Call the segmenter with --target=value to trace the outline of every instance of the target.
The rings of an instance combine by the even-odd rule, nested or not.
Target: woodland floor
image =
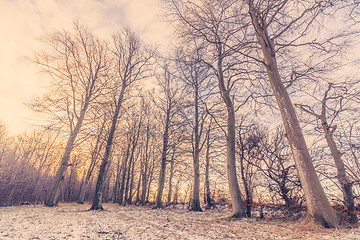
[[[0,239],[100,239],[179,239],[259,239],[263,240],[268,239],[360,239],[360,228],[346,229],[324,229],[313,225],[303,220],[293,221],[249,218],[238,220],[229,220],[230,211],[225,208],[205,211],[201,213],[189,211],[185,209],[153,209],[149,206],[128,206],[124,207],[116,204],[104,204],[105,211],[88,211],[90,205],[86,204],[82,205],[67,203],[62,203],[57,207],[53,208],[32,205],[7,207],[0,208]]]

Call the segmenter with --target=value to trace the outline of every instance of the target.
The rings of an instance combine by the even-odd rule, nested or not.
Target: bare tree
[[[168,190],[167,201],[167,205],[170,205],[172,202],[172,196],[173,190],[172,192],[173,186],[173,182],[175,167],[175,163],[176,147],[172,147],[171,157],[169,161],[170,163],[170,170],[168,182]]]
[[[163,208],[163,203],[162,199],[165,181],[167,158],[171,144],[169,141],[171,137],[175,131],[176,121],[176,116],[179,112],[181,92],[175,82],[174,75],[170,72],[171,70],[169,64],[165,64],[162,68],[163,74],[162,76],[158,76],[158,83],[160,86],[160,90],[163,97],[157,97],[154,100],[156,107],[159,109],[163,128],[162,135],[162,139],[161,162],[159,175],[158,182],[158,188],[156,196],[155,204],[154,208]]]
[[[98,176],[95,193],[92,205],[91,210],[103,209],[102,204],[102,195],[104,184],[104,180],[106,175],[111,153],[115,133],[121,108],[125,99],[125,95],[135,83],[140,80],[148,77],[148,67],[153,53],[145,53],[137,36],[129,29],[125,29],[113,37],[114,47],[113,53],[114,57],[114,64],[115,76],[112,76],[113,84],[112,101],[113,99],[114,110],[104,153]]]
[[[144,146],[145,148],[143,152],[143,156],[141,162],[141,181],[142,179],[141,188],[141,204],[145,204],[146,203],[146,199],[147,189],[150,172],[150,152],[149,152],[151,148],[149,147],[150,143],[150,133],[151,135],[150,128],[150,124],[149,120],[148,120],[146,125]]]
[[[342,144],[342,150],[341,152],[343,157],[346,162],[346,169],[354,188],[352,189],[357,190],[360,183],[360,143],[359,138],[360,140],[359,125],[359,118],[353,113],[351,114],[355,117],[354,121],[342,121],[343,124],[339,125],[339,131],[343,137],[341,142],[346,144]],[[354,196],[356,200],[359,196],[359,192],[357,191],[358,192]],[[344,150],[344,145],[346,146]]]
[[[247,217],[251,217],[251,212],[253,200],[254,177],[255,175],[257,162],[259,158],[259,155],[262,151],[260,142],[264,135],[258,130],[254,124],[250,124],[250,126],[245,126],[244,122],[244,118],[242,118],[237,131],[238,135],[236,143],[237,148],[237,152],[239,156],[240,167],[240,171],[246,199],[245,198],[246,213]]]
[[[211,196],[210,181],[210,151],[212,144],[211,135],[212,123],[212,119],[210,119],[210,121],[206,134],[206,144],[205,163],[205,197],[206,195],[205,200],[204,202],[208,205],[207,206],[211,208],[214,205],[213,200]]]
[[[124,203],[124,196],[126,180],[126,176],[128,167],[128,163],[130,159],[131,151],[131,147],[133,144],[134,139],[136,135],[136,131],[132,131],[134,127],[134,125],[128,128],[129,129],[127,133],[125,134],[126,136],[126,149],[123,153],[122,159],[123,158],[121,166],[121,173],[119,182],[120,181],[121,182],[119,188],[117,203],[122,204]]]
[[[59,122],[67,126],[69,134],[64,153],[59,167],[56,173],[56,179],[51,193],[46,202],[46,206],[56,206],[58,203],[60,190],[75,141],[84,123],[89,108],[100,95],[109,70],[109,63],[107,59],[108,50],[106,44],[98,39],[85,28],[75,22],[74,32],[56,32],[43,39],[44,42],[50,49],[36,54],[33,62],[39,66],[52,80],[50,84],[50,91],[41,98],[38,99],[31,105],[34,110],[50,114]]]
[[[52,182],[53,177],[49,177],[50,170],[58,164],[58,160],[61,155],[62,147],[59,141],[59,134],[51,132],[45,129],[41,129],[28,133],[24,133],[15,137],[8,138],[5,134],[0,137],[1,154],[0,163],[0,205],[3,206],[24,203],[22,202],[35,203],[44,202],[49,189],[48,185]]]
[[[285,134],[283,128],[277,127],[274,134],[267,133],[266,128],[262,134],[263,136],[260,140],[261,148],[262,146],[261,153],[262,153],[259,157],[258,168],[268,180],[267,185],[270,191],[274,192],[284,200],[287,209],[293,209],[301,205],[302,201],[301,186],[300,182],[295,170],[296,170],[291,154],[290,147],[286,143],[284,138]]]
[[[349,222],[353,224],[358,222],[358,218],[355,212],[354,196],[353,195],[352,184],[347,175],[344,162],[342,159],[341,154],[337,145],[334,138],[334,133],[338,127],[334,124],[332,124],[337,116],[343,111],[345,111],[347,107],[351,101],[351,98],[356,98],[358,94],[355,91],[355,95],[343,84],[336,85],[329,83],[327,88],[320,103],[321,105],[321,109],[320,113],[316,113],[310,106],[301,104],[296,104],[301,110],[315,117],[320,125],[325,136],[326,141],[329,148],[332,156],[334,160],[337,172],[337,177],[340,184],[343,195],[344,203],[347,209],[347,214],[349,218]],[[334,109],[331,117],[332,119],[328,120],[327,114],[328,110],[332,109],[329,103],[330,99],[332,101],[336,101],[335,105],[339,105],[338,109]],[[340,89],[341,93],[337,96],[336,92],[337,89]],[[330,94],[330,92],[333,88],[335,90],[335,94]]]
[[[136,155],[139,139],[140,134],[141,132],[141,128],[143,124],[143,116],[140,112],[140,114],[135,114],[138,116],[133,116],[133,121],[134,121],[132,129],[133,129],[132,133],[130,133],[132,136],[131,146],[130,153],[128,161],[128,168],[123,170],[127,171],[126,176],[125,192],[124,193],[123,205],[130,204],[131,204],[132,200],[132,189],[134,174],[134,168],[137,157],[134,155]]]
[[[207,114],[203,103],[212,91],[213,87],[210,80],[211,76],[209,67],[201,61],[204,54],[204,48],[198,45],[194,39],[193,46],[188,46],[178,50],[176,60],[179,77],[186,85],[189,89],[193,99],[189,100],[189,108],[184,110],[183,116],[186,120],[186,123],[190,126],[192,137],[191,137],[194,172],[194,180],[192,201],[190,210],[195,211],[202,211],[200,204],[200,155],[205,139],[202,142],[204,124]]]
[[[90,139],[91,151],[90,164],[88,168],[82,184],[80,193],[78,203],[83,204],[85,197],[86,191],[91,177],[100,157],[105,142],[107,117],[105,113],[104,115],[100,120],[99,126],[96,126],[96,129],[94,134],[94,138],[96,139],[94,145],[92,142],[94,139]]]
[[[251,0],[247,0],[251,22],[257,37],[258,43],[261,49],[264,60],[259,60],[265,66],[271,86],[278,104],[283,121],[287,138],[289,142],[305,195],[309,215],[313,217],[315,221],[326,227],[337,227],[339,223],[339,219],[330,204],[321,185],[310,157],[308,149],[298,120],[293,106],[288,93],[282,81],[277,61],[277,53],[276,45],[279,49],[289,46],[299,44],[301,38],[307,33],[309,28],[319,14],[325,11],[326,8],[331,6],[331,2],[327,1],[303,4],[299,2],[279,1],[275,2],[264,0],[257,1]],[[282,46],[275,44],[275,41],[287,34],[294,28],[298,28],[299,35],[294,36],[290,41],[289,36]],[[296,15],[290,15],[291,9],[299,8]]]
[[[241,217],[245,216],[244,205],[241,194],[236,171],[235,146],[235,113],[238,108],[234,106],[236,101],[246,102],[248,98],[239,99],[235,99],[235,91],[240,88],[242,68],[240,67],[242,63],[235,57],[236,49],[241,47],[239,43],[233,41],[233,37],[236,33],[241,32],[242,27],[239,23],[241,17],[236,13],[237,1],[232,0],[222,1],[210,1],[206,0],[200,1],[188,1],[179,2],[172,1],[175,14],[175,20],[179,25],[177,29],[179,35],[186,44],[194,38],[203,43],[205,47],[205,52],[208,53],[202,60],[213,72],[216,77],[220,94],[227,111],[227,130],[224,131],[227,141],[227,166],[228,180],[233,212],[233,217]],[[239,92],[236,96],[245,96]]]

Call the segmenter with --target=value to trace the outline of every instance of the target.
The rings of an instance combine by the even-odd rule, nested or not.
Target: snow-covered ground
[[[88,211],[90,205],[67,204],[63,203],[54,208],[30,205],[0,208],[0,239],[100,239],[179,239],[259,239],[263,240],[268,239],[360,239],[360,229],[325,229],[313,226],[303,221],[293,222],[286,222],[278,220],[259,220],[254,218],[238,220],[230,220],[226,217],[231,213],[225,209],[221,211],[217,210],[209,210],[203,213],[191,212],[181,209],[152,209],[148,206],[143,207],[131,206],[122,207],[116,204],[104,204],[105,211]]]

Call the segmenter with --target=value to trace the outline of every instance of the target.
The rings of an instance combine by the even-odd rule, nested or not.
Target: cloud
[[[44,0],[1,0],[0,5],[0,31],[3,35],[0,39],[0,118],[8,125],[10,132],[17,133],[29,127],[29,119],[36,119],[35,115],[30,114],[23,103],[29,101],[40,92],[41,81],[47,80],[40,78],[33,66],[27,64],[22,60],[22,56],[31,56],[32,52],[40,48],[38,38],[57,29],[71,29],[74,20],[78,20],[97,34],[105,38],[120,29],[121,25],[130,26],[134,31],[138,32],[144,41],[152,44],[157,43],[166,45],[166,26],[158,19],[161,12],[160,0]]]
[[[169,43],[168,39],[170,34],[170,31],[167,24],[162,19],[164,14],[163,7],[160,0],[154,0],[150,1],[146,0],[135,0],[137,1],[128,0],[124,7],[125,11],[125,20],[128,25],[135,31],[139,33],[143,41],[153,44],[159,44],[166,47]]]

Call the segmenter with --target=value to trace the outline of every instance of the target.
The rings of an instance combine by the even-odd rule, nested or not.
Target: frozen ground
[[[209,210],[203,213],[190,212],[186,210],[176,209],[153,210],[149,207],[128,206],[124,207],[114,204],[104,204],[106,211],[88,211],[90,205],[66,204],[62,203],[58,207],[52,208],[31,205],[0,208],[0,239],[73,239],[174,239],[178,240],[183,239],[259,239],[263,240],[268,239],[360,239],[360,229],[324,229],[317,227],[313,227],[309,224],[304,222],[286,222],[278,220],[260,220],[254,219],[230,220],[225,217],[231,213],[227,211]]]

